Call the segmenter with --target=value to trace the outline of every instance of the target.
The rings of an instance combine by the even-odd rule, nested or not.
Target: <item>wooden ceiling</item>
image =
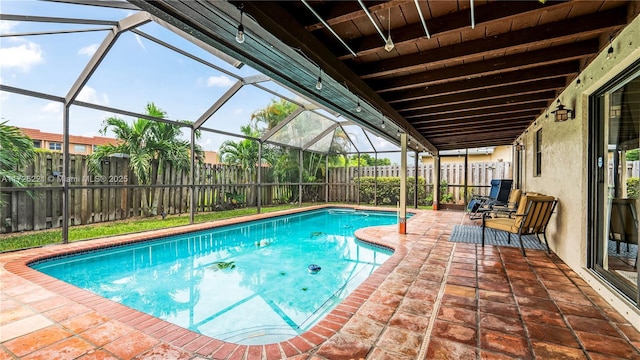
[[[447,150],[511,144],[539,116],[551,106],[560,92],[601,52],[609,47],[609,41],[638,14],[638,5],[633,1],[590,0],[556,1],[418,0],[365,1],[364,5],[386,38],[390,34],[395,47],[390,51],[384,50],[385,42],[358,1],[302,1],[230,1],[269,33],[293,48],[301,51],[333,78],[349,87],[354,93],[402,126],[412,126],[411,133],[418,133],[439,150]],[[426,33],[421,21],[417,6],[422,12],[430,37]],[[143,7],[159,3],[130,0]],[[197,0],[204,8],[215,0]],[[312,9],[338,36],[333,34],[308,7]],[[189,16],[183,16],[182,21],[189,22]]]

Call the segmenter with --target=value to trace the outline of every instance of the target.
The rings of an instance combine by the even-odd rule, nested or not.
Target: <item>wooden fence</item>
[[[88,170],[86,156],[70,155],[70,177],[62,179],[62,153],[38,153],[34,164],[25,170],[23,180],[33,189],[31,197],[24,188],[9,188],[7,182],[0,183],[0,195],[6,205],[0,207],[0,233],[62,227],[63,180],[69,184],[69,225],[91,224],[148,215],[169,214],[188,214],[190,206],[190,178],[187,171],[177,170],[167,164],[160,176],[153,174],[154,186],[140,185],[130,170],[127,158],[113,157],[102,162],[102,171],[100,175],[92,175]],[[277,203],[298,201],[302,195],[302,201],[359,202],[358,175],[383,177],[399,177],[400,166],[329,168],[328,183],[298,184],[260,184],[261,196],[260,203],[266,206]],[[196,167],[194,178],[196,212],[210,212],[235,206],[231,202],[238,199],[243,206],[256,206],[258,202],[258,187],[255,174],[234,166],[205,164]],[[492,178],[510,178],[510,163],[470,163],[470,186],[486,186]],[[461,195],[460,187],[463,183],[464,169],[462,164],[443,164],[441,168],[442,177],[449,185],[449,189],[458,199]],[[433,178],[433,165],[420,165],[417,170],[417,175],[425,179],[426,193],[431,193]],[[261,168],[263,179],[273,178],[270,168]],[[416,176],[416,169],[408,168],[408,176]],[[233,200],[229,194],[235,195]]]
[[[331,168],[329,172],[329,201],[358,202],[358,176],[369,177],[400,177],[400,167],[396,165],[392,166],[335,168]],[[468,186],[470,187],[470,193],[486,195],[492,178],[508,179],[512,178],[511,162],[478,162],[469,164]],[[465,169],[463,163],[446,163],[441,165],[441,181],[446,182],[447,192],[451,193],[452,201],[456,203],[464,202],[464,183]],[[417,176],[425,179],[426,194],[432,193],[434,179],[433,164],[419,165],[417,169]],[[416,167],[407,167],[407,176],[414,177],[416,173]]]

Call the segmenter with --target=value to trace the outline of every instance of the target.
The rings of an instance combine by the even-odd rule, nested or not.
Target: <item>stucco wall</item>
[[[523,181],[522,189],[556,196],[560,200],[556,213],[552,218],[548,232],[551,249],[565,262],[636,326],[640,329],[640,311],[627,302],[591,271],[586,268],[587,234],[586,230],[588,222],[587,213],[588,171],[587,167],[588,143],[588,100],[589,96],[635,61],[640,59],[640,16],[636,16],[633,22],[613,39],[614,55],[612,59],[606,59],[608,44],[597,57],[578,77],[581,82],[576,87],[576,78],[559,97],[564,106],[576,110],[575,119],[564,122],[554,122],[554,114],[550,113],[556,109],[556,103],[552,104],[548,110],[548,118],[543,113],[527,130],[519,139],[525,146]],[[534,136],[536,131],[542,127],[542,176],[533,176],[535,154]],[[632,13],[637,14],[638,10],[633,8]]]

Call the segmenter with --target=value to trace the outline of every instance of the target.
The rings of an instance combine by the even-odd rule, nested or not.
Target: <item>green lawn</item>
[[[151,230],[180,226],[189,224],[189,215],[171,215],[163,219],[159,217],[147,218],[134,218],[125,220],[69,227],[69,238],[70,242]],[[62,238],[62,229],[55,229],[0,235],[0,252],[10,251],[51,244],[60,243]],[[199,214],[195,214],[195,222],[199,223],[256,214],[256,208],[242,208],[231,210]],[[265,213],[288,209],[297,208],[299,204],[287,204],[270,207],[263,207],[260,212]],[[431,209],[431,206],[420,206],[419,209]],[[313,204],[302,204],[308,206]]]
[[[189,224],[189,215],[176,215],[174,216],[167,216],[164,220],[159,217],[147,218],[140,218],[78,226],[69,227],[69,242],[152,230],[180,226]],[[57,229],[34,231],[4,235],[0,235],[0,252],[22,249],[50,244],[61,243],[62,230]],[[195,222],[199,223],[256,214],[256,208],[240,208],[231,210],[199,214],[195,214]],[[265,213],[288,209],[297,208],[297,204],[288,204],[271,207],[263,207],[260,212]]]

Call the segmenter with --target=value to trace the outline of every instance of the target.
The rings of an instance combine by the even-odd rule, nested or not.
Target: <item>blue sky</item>
[[[197,62],[131,32],[124,32],[79,94],[78,100],[141,113],[148,102],[153,102],[167,113],[167,117],[174,120],[195,120],[213,104],[236,80],[227,74]],[[64,97],[106,36],[107,30],[79,33],[0,37],[0,83],[43,93]],[[0,91],[0,117],[15,126],[34,128],[49,132],[62,133],[62,107],[60,103]],[[110,20],[120,20],[134,13],[134,11],[28,0],[0,0],[0,12],[7,14]],[[248,123],[252,113],[265,107],[276,96],[251,86],[245,86],[210,119],[203,126],[238,134],[240,125]],[[137,29],[191,53],[227,71],[242,77],[259,74],[247,65],[237,69],[152,21]],[[73,135],[96,136],[105,118],[115,114],[73,106],[70,111],[70,131]],[[33,32],[103,28],[107,26],[48,23],[1,21],[0,32],[4,34],[21,34]],[[205,132],[199,142],[207,150],[217,151],[221,143],[230,137]],[[297,96],[275,83],[263,83],[286,97],[300,100]],[[378,140],[383,148],[393,148],[383,140]],[[371,146],[362,146],[361,150],[367,151]],[[117,115],[129,121],[134,119]]]

